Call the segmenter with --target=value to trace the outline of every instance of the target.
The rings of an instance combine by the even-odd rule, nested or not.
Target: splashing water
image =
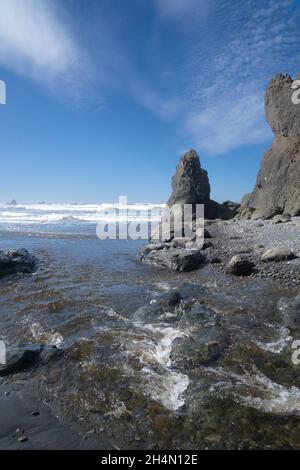
[[[229,371],[221,367],[216,369],[208,368],[204,371],[210,376],[215,378],[216,382],[210,386],[210,392],[221,398],[230,398],[239,403],[259,410],[268,413],[283,415],[295,415],[300,416],[300,389],[294,386],[286,387],[277,383],[272,381],[257,369],[253,367],[252,371],[245,371],[244,375],[234,373]]]
[[[130,347],[139,358],[141,364],[143,365],[142,372],[144,376],[144,391],[156,401],[160,402],[166,408],[172,411],[175,411],[182,407],[185,403],[183,395],[189,384],[189,380],[188,376],[177,371],[171,369],[171,358],[172,344],[175,339],[183,335],[178,329],[163,325],[154,325],[147,324],[142,326],[143,330],[147,333],[143,338],[132,342]]]

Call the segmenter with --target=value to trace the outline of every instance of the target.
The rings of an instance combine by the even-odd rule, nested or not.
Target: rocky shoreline
[[[234,219],[229,221],[215,220],[207,221],[204,245],[199,249],[191,239],[177,239],[161,242],[151,242],[140,250],[138,257],[143,262],[160,265],[178,271],[188,271],[194,269],[198,269],[207,264],[211,265],[213,269],[220,270],[230,275],[247,276],[256,278],[272,280],[291,288],[297,288],[300,284],[300,217],[294,217],[285,222],[257,220],[259,221]],[[230,263],[233,257],[238,257],[234,260],[236,265],[240,264],[240,269],[230,270]]]
[[[208,227],[213,237],[213,247],[209,247],[206,252],[210,261],[218,259],[220,263],[214,263],[215,269],[221,269],[226,271],[226,267],[230,261],[231,257],[238,256],[253,263],[254,265],[253,269],[249,274],[251,277],[270,280],[277,282],[286,287],[295,289],[299,288],[300,282],[300,239],[299,235],[300,227],[300,218],[296,217],[285,223],[276,223],[269,221],[234,220],[230,222],[214,222]]]

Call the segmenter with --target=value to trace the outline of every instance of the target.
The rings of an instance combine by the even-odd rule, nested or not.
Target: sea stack
[[[167,203],[167,205],[171,210],[174,205],[178,204],[182,206],[189,204],[193,206],[193,213],[195,214],[196,204],[204,204],[204,214],[206,219],[213,219],[218,218],[227,219],[231,218],[235,215],[235,211],[225,205],[220,204],[210,199],[210,185],[208,175],[206,170],[202,169],[199,157],[196,151],[191,149],[182,156],[176,170],[176,172],[172,179],[172,193]]]
[[[192,204],[194,207],[197,204],[208,204],[210,200],[210,185],[207,171],[201,168],[200,160],[196,150],[190,150],[182,156],[176,170],[176,172],[172,179],[172,193],[167,203],[168,206],[171,207],[176,204],[184,205],[185,204]]]
[[[257,218],[270,219],[279,214],[295,216],[300,214],[300,104],[294,104],[292,98],[295,91],[292,87],[293,81],[289,75],[278,74],[272,79],[267,88],[265,99],[265,111],[267,120],[275,136],[270,149],[265,153],[253,192],[243,198],[241,210],[241,218]]]

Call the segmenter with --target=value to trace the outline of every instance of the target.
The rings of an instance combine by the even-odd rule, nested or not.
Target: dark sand
[[[0,396],[0,450],[55,450],[90,449],[100,450],[111,449],[112,445],[107,441],[98,442],[91,436],[83,436],[61,423],[57,417],[53,415],[49,407],[35,397],[31,390],[24,388],[20,391],[15,391],[3,393]],[[19,439],[23,439],[22,443]]]

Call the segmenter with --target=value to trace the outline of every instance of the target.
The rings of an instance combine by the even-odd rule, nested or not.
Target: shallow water
[[[41,263],[33,275],[15,276],[0,280],[0,337],[10,343],[39,342],[58,345],[66,353],[57,361],[32,371],[16,374],[7,381],[12,384],[24,379],[35,382],[41,396],[64,421],[100,438],[104,433],[118,448],[168,448],[172,449],[221,448],[300,448],[300,374],[290,361],[291,333],[282,323],[282,312],[278,307],[279,299],[293,294],[253,280],[235,280],[209,268],[192,273],[180,274],[138,263],[134,256],[141,241],[99,240],[95,237],[95,225],[70,222],[62,224],[36,224],[16,225],[9,231],[6,223],[0,226],[0,249],[24,247],[37,256]],[[157,295],[172,288],[178,288],[188,293],[188,301],[200,302],[217,314],[230,333],[230,346],[215,364],[182,370],[173,366],[170,356],[174,339],[191,333],[177,322],[152,324],[133,321],[132,316],[136,309],[156,299]]]

